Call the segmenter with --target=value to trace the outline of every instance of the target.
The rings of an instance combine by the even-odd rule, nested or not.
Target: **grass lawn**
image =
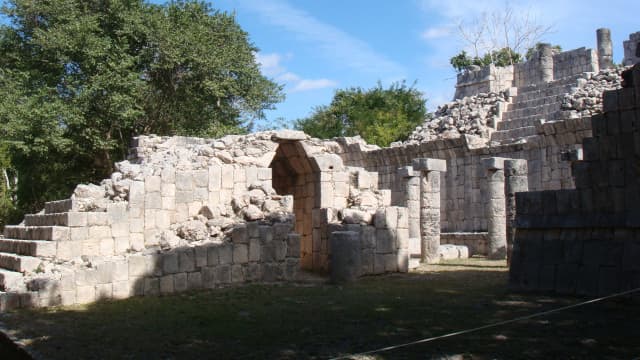
[[[576,303],[582,299],[506,293],[507,270],[503,262],[471,259],[425,267],[411,273],[366,277],[349,286],[336,286],[322,283],[257,285],[180,294],[174,296],[139,298],[52,309],[20,311],[3,315],[0,321],[35,352],[52,359],[175,359],[179,358],[242,359],[323,359],[356,353],[475,327]],[[640,305],[629,300],[609,300],[604,302],[460,336],[407,347],[370,356],[350,357],[362,359],[431,359],[457,355],[461,359],[640,359]]]

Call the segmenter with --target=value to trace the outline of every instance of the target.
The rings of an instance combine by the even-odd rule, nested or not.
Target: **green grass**
[[[32,350],[52,359],[107,358],[156,359],[196,358],[234,359],[313,358],[320,359],[360,352],[487,324],[575,303],[581,299],[530,295],[509,294],[506,290],[506,268],[503,262],[490,262],[480,258],[426,267],[408,274],[366,277],[347,287],[318,283],[303,284],[257,285],[180,294],[174,296],[139,298],[80,306],[10,313],[1,319],[5,326],[13,330],[13,335],[23,339]],[[631,359],[640,356],[640,306],[627,300],[605,302],[461,336],[408,347],[375,355],[377,359],[421,359],[459,354],[468,359],[591,358]]]

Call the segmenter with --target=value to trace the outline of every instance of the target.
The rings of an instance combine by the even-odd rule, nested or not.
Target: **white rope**
[[[367,355],[383,352],[414,345],[434,341],[440,339],[452,337],[482,330],[516,322],[530,319],[570,309],[605,300],[634,293],[640,291],[640,287],[635,289],[629,290],[574,304],[567,306],[542,312],[516,318],[469,329],[454,332],[438,336],[418,340],[397,345],[385,347],[364,352],[331,358],[330,360],[347,359],[351,357]]]

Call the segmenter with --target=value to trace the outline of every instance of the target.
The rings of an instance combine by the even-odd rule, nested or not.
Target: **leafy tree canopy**
[[[405,82],[398,82],[393,84],[388,88],[383,88],[380,83],[375,87],[366,90],[359,87],[337,90],[329,106],[320,106],[315,108],[311,116],[295,121],[294,127],[318,138],[327,138],[359,135],[369,143],[387,147],[391,142],[406,139],[414,128],[423,123],[427,115],[426,102],[421,93],[412,86],[407,86]]]
[[[23,209],[34,209],[47,199],[67,196],[75,183],[102,179],[111,172],[114,161],[124,158],[131,137],[140,134],[216,136],[246,131],[254,119],[262,118],[264,111],[283,99],[282,87],[262,76],[254,56],[257,50],[231,15],[216,11],[200,1],[173,1],[166,5],[152,5],[139,0],[8,0],[2,10],[12,23],[0,27],[0,133],[0,141],[7,146],[13,168],[18,174],[18,200]]]

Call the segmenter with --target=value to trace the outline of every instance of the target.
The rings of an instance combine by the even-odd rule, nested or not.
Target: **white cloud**
[[[373,73],[382,77],[393,76],[405,77],[406,70],[400,65],[373,50],[367,43],[350,35],[338,28],[320,21],[304,11],[293,7],[285,1],[279,0],[246,0],[241,3],[246,10],[257,12],[266,22],[283,29],[295,35],[301,40],[308,43],[318,49],[318,53],[327,59],[341,66],[346,66],[358,72]]]
[[[276,53],[267,54],[263,54],[258,52],[255,55],[257,63],[259,64],[262,72],[265,76],[272,77],[284,71],[284,69],[279,65],[282,60],[282,56]]]
[[[326,88],[333,87],[337,86],[338,83],[332,80],[326,79],[303,79],[298,81],[291,91],[294,92],[299,92],[313,90]]]
[[[452,32],[452,30],[451,26],[437,26],[435,27],[431,27],[425,30],[422,34],[422,38],[429,40],[437,39],[449,36]]]
[[[284,72],[275,77],[276,81],[287,82],[293,82],[300,81],[300,77],[297,75],[291,72]]]
[[[281,62],[286,58],[291,58],[291,55],[285,57],[277,53],[255,53],[256,60],[260,65],[263,75],[273,78],[278,82],[285,83],[292,93],[297,92],[302,92],[338,86],[337,82],[326,78],[314,79],[305,79],[294,73],[287,70],[285,66]]]

